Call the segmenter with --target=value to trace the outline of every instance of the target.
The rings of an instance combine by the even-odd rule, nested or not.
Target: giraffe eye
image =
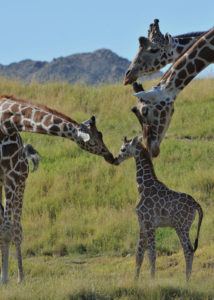
[[[148,107],[143,107],[142,110],[142,114],[145,118],[148,114]]]
[[[150,49],[150,52],[154,54],[158,52],[160,50],[158,49]]]

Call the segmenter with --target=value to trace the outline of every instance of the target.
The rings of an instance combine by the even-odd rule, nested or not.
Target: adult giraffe
[[[177,96],[196,76],[197,75],[210,64],[214,62],[214,27],[207,32],[204,34],[177,60],[163,76],[157,86],[148,91],[141,91],[135,94],[138,99],[138,103],[137,107],[133,107],[132,110],[134,112],[143,128],[143,136],[144,136],[147,148],[153,157],[158,156],[160,144],[170,123],[174,110],[174,102]],[[148,125],[152,129],[148,131]]]
[[[3,222],[0,226],[0,242],[2,254],[2,283],[6,283],[8,279],[8,265],[9,247],[11,238],[15,244],[18,263],[18,281],[21,282],[24,275],[23,271],[21,250],[22,234],[21,220],[23,197],[25,187],[25,183],[28,175],[28,162],[26,156],[27,152],[23,145],[19,132],[23,131],[28,132],[59,136],[75,141],[81,148],[91,153],[103,156],[106,161],[112,163],[114,159],[112,155],[103,142],[102,135],[96,128],[95,117],[90,118],[89,120],[79,124],[67,116],[57,111],[42,105],[29,103],[29,101],[19,100],[11,96],[0,96],[0,179],[4,187],[6,200],[5,205]]]
[[[154,23],[150,24],[150,28],[148,32],[148,37],[139,37],[139,49],[137,54],[129,66],[124,79],[124,85],[131,84],[137,80],[140,76],[151,74],[159,70],[168,64],[176,61],[178,57],[184,53],[199,37],[207,31],[201,32],[194,32],[176,36],[172,36],[168,33],[164,35],[161,32],[159,26],[159,20],[155,19]]]

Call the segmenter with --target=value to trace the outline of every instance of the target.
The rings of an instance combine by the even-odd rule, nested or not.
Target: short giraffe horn
[[[124,142],[127,143],[128,141],[127,137],[125,136],[124,138]]]
[[[96,124],[96,117],[93,115],[91,118],[91,124],[94,125]]]

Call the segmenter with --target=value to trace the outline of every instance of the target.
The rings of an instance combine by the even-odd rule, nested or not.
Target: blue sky
[[[138,37],[141,35],[146,35],[148,27],[155,17],[160,19],[160,26],[163,33],[168,32],[172,34],[178,34],[191,31],[204,30],[208,29],[214,25],[214,0],[208,0],[199,1],[193,0],[166,1],[152,0],[142,1],[112,0],[69,0],[0,0],[1,13],[0,22],[0,34],[1,38],[0,59],[0,64],[7,64],[29,58],[36,60],[51,60],[56,57],[69,55],[75,53],[92,51],[101,48],[108,48],[120,55],[129,59],[133,57],[136,52],[138,45]]]

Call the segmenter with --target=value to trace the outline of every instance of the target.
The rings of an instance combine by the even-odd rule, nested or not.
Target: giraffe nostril
[[[130,74],[131,70],[128,70],[125,74],[125,76],[128,76]]]

